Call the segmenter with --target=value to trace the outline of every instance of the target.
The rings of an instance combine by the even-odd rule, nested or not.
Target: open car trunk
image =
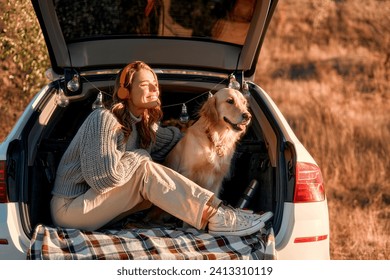
[[[50,215],[50,205],[51,193],[59,160],[82,123],[92,110],[92,106],[100,89],[104,94],[104,103],[109,109],[115,74],[84,76],[85,81],[82,94],[70,97],[69,106],[63,107],[56,105],[56,89],[49,87],[32,124],[26,134],[39,136],[29,139],[29,143],[22,143],[25,148],[25,163],[27,178],[24,183],[21,209],[24,214],[23,226],[27,235],[33,238],[29,258],[41,257],[46,252],[45,258],[98,258],[118,258],[119,254],[93,256],[82,254],[68,255],[63,252],[69,252],[69,242],[73,244],[78,240],[84,242],[78,248],[91,246],[94,242],[87,238],[100,239],[105,237],[112,241],[114,236],[120,240],[123,236],[123,230],[132,230],[130,240],[140,240],[140,235],[168,238],[172,243],[178,235],[177,230],[170,228],[168,233],[160,229],[152,230],[150,226],[141,226],[132,220],[125,220],[113,227],[103,229],[97,233],[89,233],[67,229],[58,229],[53,226]],[[244,191],[253,180],[257,180],[258,187],[247,208],[257,211],[274,211],[273,223],[269,223],[258,239],[248,241],[244,238],[227,237],[228,242],[244,244],[251,249],[246,251],[249,258],[275,258],[274,253],[273,233],[278,231],[278,222],[282,216],[279,205],[283,203],[280,196],[282,183],[277,178],[284,168],[278,168],[275,154],[278,149],[276,143],[270,143],[268,139],[274,139],[275,135],[266,138],[262,127],[272,127],[266,118],[259,120],[260,115],[250,107],[253,118],[247,132],[238,143],[231,167],[231,176],[224,181],[221,199],[235,207]],[[178,120],[182,103],[186,103],[191,119],[196,120],[198,110],[208,95],[209,88],[215,90],[227,86],[222,84],[223,78],[213,77],[190,77],[179,74],[165,74],[158,72],[162,95],[162,106],[164,113],[164,123],[169,120]],[[195,236],[201,241],[210,237],[220,252],[220,240],[202,232],[195,232]],[[260,98],[256,91],[260,89],[251,84],[252,97]],[[51,254],[41,248],[48,248],[48,244],[57,244]],[[256,254],[256,241],[261,243],[261,254]],[[237,258],[244,258],[245,254],[238,250]],[[201,254],[198,258],[210,258],[208,251],[205,256]],[[221,259],[229,255],[222,249]],[[145,258],[154,258],[153,255],[141,255]],[[133,255],[129,258],[136,258],[140,255]],[[160,254],[157,258],[165,258]],[[173,255],[166,258],[175,258]],[[144,247],[143,252],[148,251]],[[257,111],[262,108],[256,107]]]

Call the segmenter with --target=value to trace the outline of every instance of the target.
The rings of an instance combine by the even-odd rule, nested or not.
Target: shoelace
[[[229,205],[230,206],[226,206],[225,210],[228,209],[229,209],[234,212],[238,214],[235,215],[239,215],[245,217],[246,219],[255,220],[261,217],[257,214],[254,214],[252,210],[248,210],[237,208],[233,208],[233,207]]]
[[[236,223],[237,217],[237,216],[233,210],[226,208],[228,209],[224,209],[224,213],[225,212],[223,216],[224,220],[224,224],[225,226],[229,226],[231,229],[231,231],[236,231],[237,225],[237,221]]]

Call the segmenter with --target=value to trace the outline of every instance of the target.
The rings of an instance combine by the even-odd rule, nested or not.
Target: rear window
[[[143,36],[197,38],[205,40],[215,40],[240,45],[244,44],[257,0],[54,0],[57,16],[67,43],[105,37],[130,37]]]

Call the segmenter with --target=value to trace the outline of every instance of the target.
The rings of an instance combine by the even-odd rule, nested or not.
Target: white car
[[[257,188],[246,207],[255,211],[271,211],[275,214],[267,229],[266,251],[271,253],[273,259],[330,259],[328,206],[321,171],[313,158],[297,138],[278,108],[266,92],[253,79],[257,62],[261,63],[260,49],[268,26],[277,4],[276,0],[216,0],[196,1],[190,0],[130,1],[92,0],[87,1],[32,0],[47,44],[52,66],[46,73],[51,80],[33,99],[8,136],[0,146],[0,259],[26,259],[31,247],[31,241],[38,227],[52,227],[49,206],[52,186],[58,161],[80,125],[94,107],[109,103],[116,74],[126,64],[135,60],[142,60],[152,66],[158,75],[162,93],[162,103],[165,119],[178,119],[186,123],[186,118],[195,119],[197,110],[209,93],[228,86],[238,88],[248,97],[252,120],[248,131],[238,144],[233,161],[232,177],[225,181],[222,199],[235,206],[249,184],[258,181]]]

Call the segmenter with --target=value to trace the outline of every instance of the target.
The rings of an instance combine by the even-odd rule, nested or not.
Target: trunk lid
[[[133,1],[111,0],[31,0],[34,7],[45,38],[54,72],[61,75],[66,68],[75,69],[79,72],[90,70],[119,68],[134,60],[142,60],[156,68],[204,70],[222,73],[230,73],[236,70],[245,71],[249,77],[254,73],[260,49],[277,1],[273,0],[167,0],[143,0]]]

